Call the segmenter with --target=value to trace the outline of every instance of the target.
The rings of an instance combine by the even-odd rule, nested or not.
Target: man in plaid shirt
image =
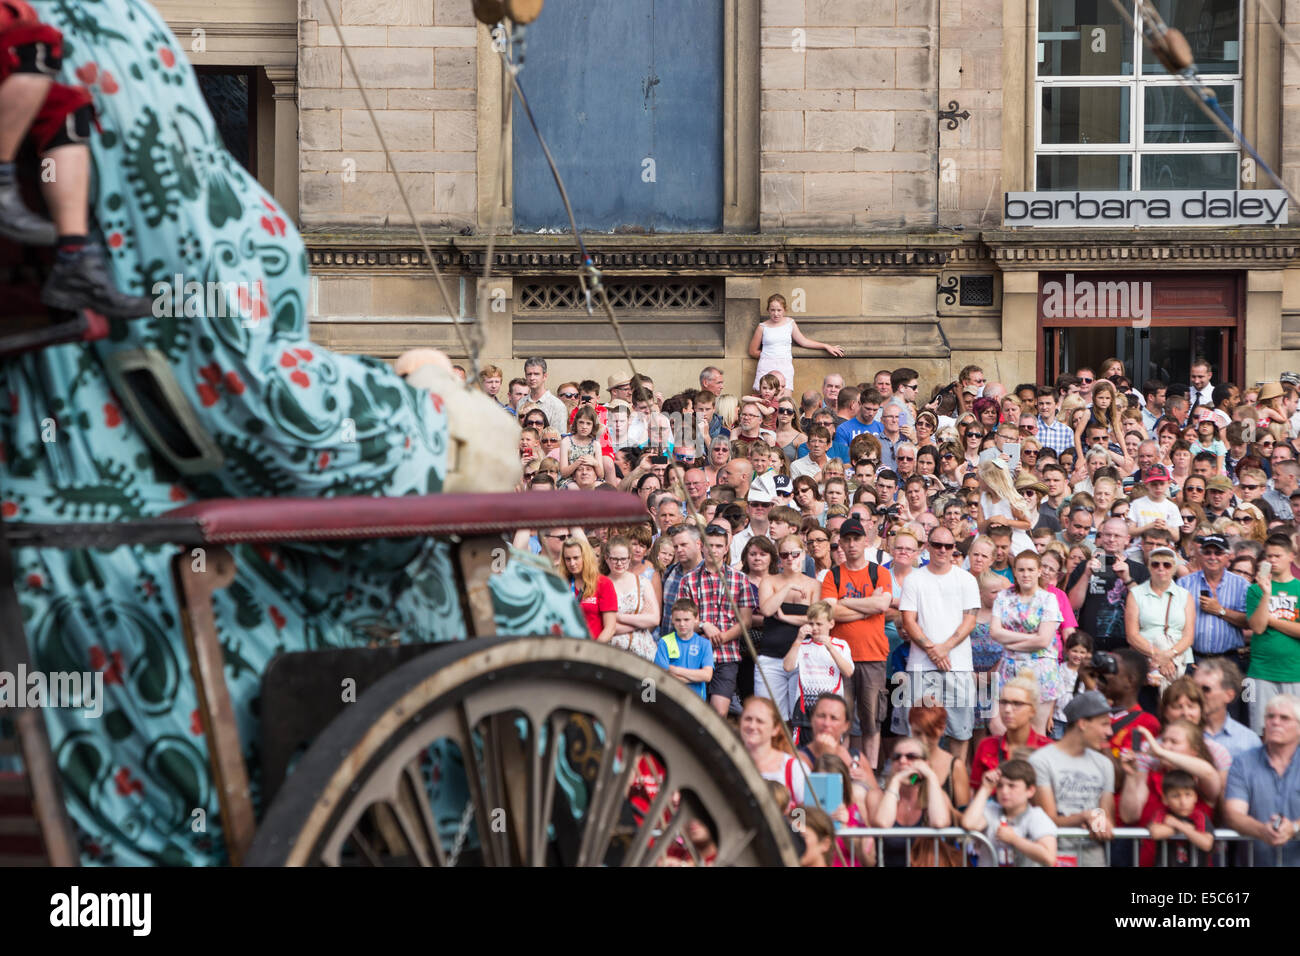
[[[1055,389],[1050,386],[1041,386],[1037,390],[1036,402],[1038,414],[1037,438],[1040,443],[1050,448],[1058,454],[1065,449],[1074,447],[1076,440],[1075,434],[1069,426],[1056,420],[1057,398]]]
[[[726,717],[736,688],[740,657],[739,642],[743,627],[749,628],[756,602],[747,579],[739,572],[728,566],[730,530],[722,525],[711,524],[704,531],[704,563],[684,576],[677,596],[695,601],[699,609],[700,630],[714,645],[714,675],[708,686],[709,701],[721,717]],[[733,609],[733,601],[739,612],[739,619]]]

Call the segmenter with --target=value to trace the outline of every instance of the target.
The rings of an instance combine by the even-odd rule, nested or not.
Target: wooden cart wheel
[[[400,667],[375,685],[326,729],[302,758],[265,816],[245,861],[250,865],[653,865],[668,856],[691,859],[711,834],[720,864],[796,865],[789,829],[737,736],[695,693],[661,669],[627,652],[585,639],[507,637],[479,639],[442,646]]]

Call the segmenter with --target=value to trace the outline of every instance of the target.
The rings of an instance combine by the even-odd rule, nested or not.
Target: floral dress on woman
[[[1028,635],[1037,633],[1043,619],[1059,623],[1063,620],[1055,595],[1039,587],[1031,597],[1026,599],[1017,588],[1009,588],[998,593],[994,600],[992,613],[1006,629]],[[1002,681],[1013,679],[1020,671],[1027,669],[1034,673],[1040,687],[1040,701],[1056,700],[1060,692],[1060,675],[1056,648],[1054,641],[1046,647],[1031,651],[1015,651],[1008,649],[1001,666]]]
[[[646,660],[653,661],[657,648],[657,641],[650,629],[640,629],[627,633],[614,635],[611,640],[612,646],[631,651]],[[637,589],[635,593],[618,591],[618,612],[625,614],[641,613],[643,607],[654,600],[651,586],[645,577],[636,576]]]

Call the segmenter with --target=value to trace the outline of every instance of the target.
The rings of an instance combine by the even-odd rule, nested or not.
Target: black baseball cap
[[[846,519],[841,525],[839,529],[839,536],[851,535],[866,536],[866,533],[860,518],[853,516]]]
[[[1229,545],[1225,536],[1215,533],[1197,537],[1196,541],[1202,549],[1209,548],[1215,548],[1227,552],[1229,549]]]

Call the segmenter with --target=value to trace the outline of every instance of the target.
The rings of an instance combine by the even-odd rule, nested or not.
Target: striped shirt
[[[1036,438],[1042,444],[1050,448],[1059,455],[1060,452],[1075,445],[1075,433],[1068,425],[1054,420],[1049,422],[1039,418]]]
[[[1178,580],[1178,585],[1190,592],[1197,602],[1198,612],[1195,616],[1194,651],[1203,654],[1220,654],[1241,648],[1245,643],[1242,631],[1220,616],[1199,612],[1199,597],[1202,589],[1210,589],[1219,603],[1225,610],[1246,613],[1246,595],[1249,583],[1245,578],[1225,570],[1217,588],[1210,588],[1202,571],[1198,570]]]
[[[737,624],[737,615],[732,609],[732,600],[737,608],[755,608],[757,603],[751,592],[751,584],[745,576],[730,568],[724,568],[721,573],[712,572],[704,562],[700,566],[686,574],[679,589],[679,597],[693,599],[700,611],[700,622],[714,625],[724,633]],[[739,641],[734,638],[715,645],[715,664],[740,661]]]

